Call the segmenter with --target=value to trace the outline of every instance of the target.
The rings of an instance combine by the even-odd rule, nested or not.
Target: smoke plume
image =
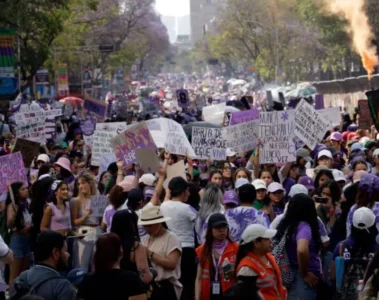
[[[377,56],[376,47],[372,44],[372,40],[375,38],[366,13],[366,0],[323,0],[326,2],[328,11],[335,14],[343,16],[348,22],[346,30],[352,39],[355,50],[361,57],[363,65],[367,72],[370,79],[374,72],[374,68],[379,64],[379,60]]]

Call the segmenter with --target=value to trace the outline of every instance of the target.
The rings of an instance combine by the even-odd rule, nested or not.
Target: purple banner
[[[322,94],[317,94],[315,97],[315,109],[317,110],[324,109],[324,95]]]
[[[97,115],[103,118],[105,118],[107,113],[107,104],[104,102],[103,102],[93,99],[86,98],[84,104],[84,109]]]
[[[25,167],[24,168],[23,158],[20,151],[9,155],[3,156],[0,157],[0,193],[8,192],[8,186],[15,182],[23,182],[27,186],[28,184]]]
[[[125,164],[127,166],[137,163],[137,160],[135,152],[136,148],[141,148],[152,147],[156,150],[156,146],[152,138],[145,122],[141,122],[134,125],[115,137],[116,138],[111,139],[110,143],[115,152],[117,158],[121,159]]]
[[[80,126],[84,136],[90,136],[94,133],[96,124],[91,115],[88,111],[85,117],[85,118],[85,119],[80,121]]]
[[[244,111],[236,112],[232,112],[231,115],[231,119],[229,125],[229,126],[247,122],[260,119],[259,118],[259,110],[256,108],[252,108],[254,109]]]

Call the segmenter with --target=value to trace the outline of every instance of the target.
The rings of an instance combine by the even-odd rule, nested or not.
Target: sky
[[[191,0],[156,0],[156,8],[159,13],[164,16],[180,16],[189,15],[189,1]]]

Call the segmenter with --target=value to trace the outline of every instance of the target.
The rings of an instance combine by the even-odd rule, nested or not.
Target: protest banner
[[[39,152],[40,143],[27,140],[19,138],[17,138],[16,141],[15,146],[12,152],[14,153],[17,152],[21,152],[24,164],[27,168],[29,168],[34,158],[38,156]]]
[[[92,211],[91,216],[96,217],[103,217],[104,212],[108,204],[108,196],[106,195],[95,195],[91,197],[91,207]]]
[[[110,144],[114,150],[117,158],[121,159],[125,164],[126,167],[137,162],[135,154],[135,149],[140,148],[151,147],[156,148],[156,147],[152,138],[145,122],[139,122],[139,123],[131,125],[127,130],[118,135],[111,139]]]
[[[144,148],[139,148],[135,150],[137,162],[139,163],[142,169],[145,173],[153,173],[158,172],[160,165],[160,163],[157,154],[156,149],[152,147],[148,147]]]
[[[185,155],[188,153],[191,157],[195,157],[195,153],[191,146],[187,137],[181,124],[167,118],[166,125],[167,132],[166,139],[164,147],[170,154]]]
[[[27,186],[28,184],[25,166],[24,165],[22,156],[21,152],[18,152],[0,157],[0,193],[8,192],[8,186],[15,182],[23,182]]]
[[[91,116],[93,117],[96,122],[101,122],[106,118],[107,112],[107,103],[95,99],[87,95],[84,102],[84,113],[90,112]]]
[[[192,134],[191,138],[192,142],[192,147],[195,153],[197,159],[206,159],[210,158],[213,160],[226,160],[226,141],[223,137],[221,132],[221,128],[212,128],[198,127],[194,126],[192,129]]]
[[[259,156],[260,164],[269,164],[284,163],[296,161],[296,150],[294,140],[294,110],[290,111],[282,111],[260,112],[259,136],[262,146],[259,150]]]
[[[363,130],[370,129],[373,124],[373,120],[371,115],[370,112],[368,101],[369,100],[358,100],[358,106],[359,116],[358,125],[360,129],[365,129]]]
[[[185,108],[189,106],[190,102],[190,100],[188,90],[184,89],[181,89],[176,91],[176,94],[179,107]]]
[[[335,127],[340,125],[341,121],[341,113],[339,107],[331,107],[333,108],[319,109],[318,112],[328,121],[329,127],[329,129],[331,129]]]
[[[259,128],[259,120],[255,120],[223,128],[222,131],[223,138],[226,140],[226,147],[238,153],[256,149],[256,140]]]
[[[110,140],[117,135],[115,132],[109,132],[105,131],[95,130],[93,137],[92,146],[92,148],[91,165],[96,166],[100,166],[101,158],[104,154],[108,154],[113,152],[113,149],[112,149],[110,144]]]
[[[318,143],[322,140],[326,132],[330,129],[330,125],[326,119],[316,110],[308,103],[303,98],[296,107],[295,112],[295,135],[301,140],[309,147],[313,150]]]
[[[222,125],[224,120],[224,115],[225,111],[226,103],[222,103],[214,105],[202,107],[204,108],[202,110],[204,121],[207,122],[218,125]]]
[[[232,112],[231,115],[231,119],[229,123],[229,126],[247,122],[260,119],[259,118],[259,112],[258,108],[253,108],[253,109],[237,112]]]
[[[315,109],[318,110],[324,109],[324,95],[322,94],[316,94],[315,99]]]

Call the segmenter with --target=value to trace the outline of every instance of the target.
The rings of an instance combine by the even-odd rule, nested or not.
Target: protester
[[[287,292],[282,283],[281,274],[280,270],[273,256],[270,252],[272,247],[271,240],[276,234],[276,230],[269,229],[259,224],[249,225],[243,232],[237,257],[236,266],[236,276],[254,277],[258,277],[257,282],[257,287],[265,300],[273,299],[286,299]]]
[[[13,252],[12,252],[4,241],[2,237],[0,235],[0,270],[4,270],[5,266],[5,264],[8,265],[12,264],[14,259]],[[8,285],[7,284],[2,273],[0,273],[0,300],[5,300],[6,298],[6,290],[8,289]]]
[[[67,269],[68,258],[66,238],[58,232],[48,230],[41,233],[37,239],[35,251],[35,257],[36,265],[29,270],[22,273],[15,281],[12,290],[11,297],[21,297],[30,291],[24,287],[26,286],[33,287],[35,295],[42,297],[45,300],[53,300],[57,299],[70,300],[76,299],[76,294],[69,281],[61,276],[59,272]]]
[[[121,241],[117,235],[112,233],[107,234],[99,237],[96,243],[96,251],[94,257],[94,262],[95,272],[84,279],[82,283],[80,284],[77,297],[84,300],[109,299],[120,299],[143,300],[147,299],[143,285],[135,273],[126,271],[120,269],[120,262],[122,258]]]
[[[149,299],[156,300],[164,299],[171,300],[179,300],[183,291],[183,287],[179,280],[181,277],[181,269],[188,272],[192,271],[181,265],[181,260],[184,259],[182,249],[183,245],[176,236],[175,234],[165,228],[166,226],[165,222],[171,221],[169,217],[165,217],[161,214],[159,206],[147,206],[141,210],[141,215],[138,221],[138,225],[144,226],[148,234],[142,239],[142,243],[146,248],[146,252],[153,266],[157,273],[153,286],[152,294]],[[183,265],[188,266],[193,262],[189,261]],[[191,295],[191,289],[187,292]],[[185,279],[183,282],[188,283]],[[192,279],[190,276],[186,278]],[[189,267],[196,266],[195,264]]]
[[[238,249],[238,244],[231,239],[229,232],[228,223],[224,215],[220,213],[214,213],[209,219],[204,243],[195,250],[199,261],[197,271],[195,293],[195,299],[200,300],[219,299],[230,286],[235,283],[234,270],[235,272],[235,261]]]

